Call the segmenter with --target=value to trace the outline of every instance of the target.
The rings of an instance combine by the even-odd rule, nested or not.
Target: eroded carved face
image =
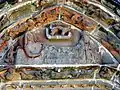
[[[40,40],[40,36],[41,38],[39,31],[38,33],[36,32],[29,32],[25,34],[25,38],[24,47],[25,52],[28,57],[36,57],[41,55],[41,52],[43,48],[42,42],[41,44]]]
[[[46,45],[53,45],[62,47],[65,46],[70,46],[68,45],[72,46],[75,45],[80,38],[79,39],[80,32],[72,28],[68,25],[60,22],[54,22],[56,23],[49,24],[44,27],[39,28],[36,30],[30,31],[25,33],[23,42],[24,40],[23,47],[24,45],[23,49],[25,53],[28,58],[33,58],[38,57],[40,56],[42,51],[44,51],[43,48],[44,50],[43,46]],[[76,37],[75,39],[75,34],[76,35],[79,35],[77,36]],[[57,32],[56,30],[57,28]],[[61,44],[62,43],[64,44]]]

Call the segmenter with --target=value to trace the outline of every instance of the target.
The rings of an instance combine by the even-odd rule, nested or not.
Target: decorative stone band
[[[68,9],[69,8],[63,7],[62,8],[60,7],[56,6],[48,9],[46,9],[41,12],[39,13],[41,14],[31,17],[30,17],[27,19],[21,20],[24,22],[20,22],[20,21],[16,24],[11,27],[7,28],[7,32],[9,36],[13,38],[18,34],[21,32],[26,31],[31,29],[31,30],[36,27],[41,26],[49,22],[51,22],[57,20],[58,20],[58,16],[61,15],[61,20],[62,20],[73,25],[74,25],[82,30],[91,31],[95,29],[97,24],[97,23],[93,21],[88,18],[83,16],[84,15],[80,15],[80,14]],[[28,27],[30,26],[33,28]],[[81,20],[79,19],[80,17],[81,19]],[[32,24],[33,26],[33,27],[31,26]]]
[[[7,88],[12,88],[14,89],[19,87],[20,88],[27,88],[27,86],[32,89],[38,88],[42,89],[41,88],[45,89],[44,88],[65,88],[93,88],[91,87],[98,88],[102,88],[102,90],[106,90],[113,89],[117,88],[119,90],[120,88],[120,80],[119,82],[120,76],[120,72],[117,68],[116,66],[103,66],[95,65],[93,66],[86,66],[68,67],[26,67],[3,67],[1,68],[0,77],[2,78],[0,78],[2,82],[1,87],[2,89],[0,90],[5,90],[2,88],[9,89]]]

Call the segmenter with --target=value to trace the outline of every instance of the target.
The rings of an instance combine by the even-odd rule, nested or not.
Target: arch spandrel
[[[33,31],[31,30],[36,31],[34,30],[38,28],[40,29],[45,25],[50,24],[48,23],[52,23],[56,21],[60,22],[64,22],[70,24],[79,29],[81,29],[78,31],[86,31],[90,33],[95,31],[98,26],[98,23],[92,19],[77,11],[75,11],[72,9],[63,5],[58,5],[53,6],[49,8],[47,8],[41,11],[36,14],[31,15],[33,16],[28,17],[25,19],[23,19],[12,25],[7,28],[6,31],[3,36],[0,37],[2,37],[1,46],[2,49],[0,50],[4,50],[7,45],[8,44],[4,44],[5,42],[9,44],[8,42],[11,42],[8,40],[12,39],[16,39],[16,38],[20,36],[18,35],[24,35],[26,32]]]

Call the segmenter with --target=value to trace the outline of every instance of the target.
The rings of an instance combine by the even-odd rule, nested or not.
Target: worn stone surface
[[[62,90],[120,90],[120,65],[118,65],[120,62],[120,36],[120,22],[120,15],[119,2],[114,0],[1,0],[0,3],[0,90]],[[70,37],[65,38],[65,36],[70,36]],[[65,31],[70,31],[70,34],[67,32]]]

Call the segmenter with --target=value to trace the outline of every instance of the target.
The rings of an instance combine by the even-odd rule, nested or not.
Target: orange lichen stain
[[[0,75],[4,74],[7,70],[2,70],[4,71],[0,71]]]
[[[82,23],[84,23],[85,29],[85,30],[90,31],[94,30],[95,29],[97,24],[93,21],[88,18],[84,18]]]
[[[80,13],[75,12],[63,7],[51,7],[53,8],[46,9],[43,11],[39,13],[40,14],[35,16],[24,18],[26,19],[22,19],[18,22],[17,22],[13,25],[9,27],[7,31],[9,36],[13,38],[20,33],[21,33],[27,30],[31,30],[35,28],[36,27],[43,26],[41,25],[46,24],[53,21],[57,20],[59,18],[58,15],[61,15],[63,19],[60,19],[75,26],[83,30],[89,31],[89,32],[95,29],[96,27],[96,23],[90,19],[79,14]]]
[[[83,30],[89,31],[90,32],[96,28],[97,24],[97,23],[90,19],[84,16],[79,13],[75,12],[71,12],[70,10],[63,7],[62,9],[61,7],[61,13],[63,17],[62,16],[62,20],[73,25],[74,25],[79,28]]]
[[[101,41],[103,42],[101,42],[104,47],[108,49],[108,50],[112,55],[116,57],[119,56],[120,56],[119,52],[113,48],[114,47],[107,42],[103,40]]]
[[[3,41],[0,45],[0,51],[1,53],[6,46],[7,46],[8,42],[7,41]]]
[[[104,47],[105,47],[109,50],[113,49],[112,45],[111,45],[107,42],[103,40],[101,41],[103,42],[101,42]]]
[[[36,26],[41,26],[42,25],[50,22],[58,19],[58,13],[59,15],[58,10],[59,12],[58,8],[59,9],[58,7],[54,8],[47,9],[40,13],[40,16],[36,17],[36,15],[34,19],[36,20],[34,20],[36,24]]]
[[[10,37],[14,37],[14,36],[19,34],[20,32],[24,32],[26,29],[27,31],[28,25],[26,21],[31,17],[23,19],[22,19],[14,24],[8,28],[7,32]]]
[[[114,55],[118,55],[118,52],[114,50],[109,51]]]

